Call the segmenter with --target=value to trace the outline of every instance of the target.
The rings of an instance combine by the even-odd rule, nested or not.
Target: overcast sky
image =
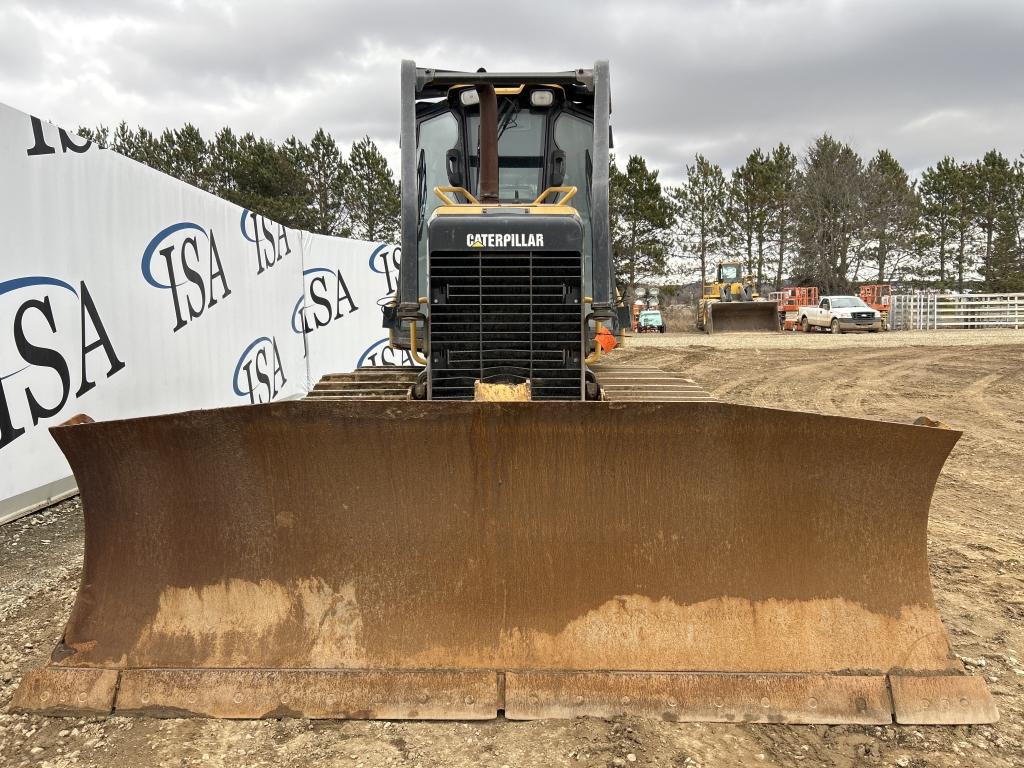
[[[800,153],[810,138],[828,131],[867,155],[885,146],[913,173],[947,154],[968,160],[993,146],[1014,157],[1024,149],[1024,0],[774,0],[665,2],[574,0],[547,3],[433,2],[194,1],[126,0],[5,0],[0,8],[0,101],[67,127],[126,121],[156,130],[190,121],[208,135],[224,124],[279,140],[294,134],[306,139],[321,125],[345,145],[368,133],[397,165],[399,61],[410,56],[423,66],[457,69],[572,69],[610,58],[616,154],[643,154],[669,182],[677,182],[697,151],[731,169],[755,146],[768,148],[784,140]]]

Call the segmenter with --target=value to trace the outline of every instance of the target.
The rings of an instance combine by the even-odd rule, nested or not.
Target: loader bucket
[[[777,302],[769,301],[736,302],[714,302],[709,306],[710,316],[707,328],[708,333],[715,333],[745,331],[780,331],[780,325]]]
[[[636,714],[672,720],[840,723],[988,722],[997,716],[983,681],[963,673],[934,606],[926,556],[927,515],[934,483],[959,433],[948,430],[708,402],[352,402],[327,400],[291,402],[53,428],[79,482],[85,515],[84,575],[73,611],[50,664],[26,677],[14,700],[14,709],[50,712],[114,712],[173,716],[474,719]],[[829,437],[829,449],[846,461],[792,462],[777,451],[781,434],[796,445]],[[864,479],[888,490],[883,504],[860,502]],[[624,444],[631,447],[596,471],[593,459]]]

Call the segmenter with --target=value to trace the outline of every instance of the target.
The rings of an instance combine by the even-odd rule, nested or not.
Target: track
[[[693,380],[676,373],[668,372],[653,367],[610,365],[590,366],[601,386],[605,400],[639,402],[664,401],[683,402],[706,401],[714,398]],[[413,366],[389,366],[385,367],[363,367],[351,373],[325,375],[308,395],[308,399],[325,400],[407,400],[409,391],[422,368]]]

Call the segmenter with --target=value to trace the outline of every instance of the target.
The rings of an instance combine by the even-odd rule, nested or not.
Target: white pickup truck
[[[799,323],[802,330],[808,332],[816,328],[827,329],[836,335],[850,330],[865,330],[871,332],[878,332],[882,326],[881,313],[869,306],[857,296],[837,295],[835,296],[822,296],[817,306],[803,306],[799,308]]]

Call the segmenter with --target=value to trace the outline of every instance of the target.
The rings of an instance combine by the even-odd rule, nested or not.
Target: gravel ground
[[[663,334],[631,338],[608,361],[656,366],[687,373],[723,401],[905,421],[924,414],[966,431],[941,475],[932,506],[930,553],[936,599],[955,648],[972,670],[987,677],[1002,717],[993,727],[811,727],[668,723],[635,719],[468,723],[155,720],[117,717],[101,720],[0,714],[0,766],[272,766],[510,766],[901,766],[1024,766],[1024,533],[1024,487],[1019,466],[1024,447],[1024,334],[1010,331],[944,332],[828,336],[821,334]],[[0,709],[5,709],[24,671],[43,663],[60,635],[80,579],[82,526],[77,498],[0,528]]]

